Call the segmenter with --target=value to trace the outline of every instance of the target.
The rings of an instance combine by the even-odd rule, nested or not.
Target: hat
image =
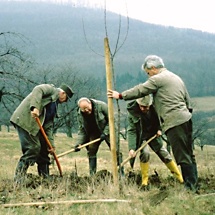
[[[152,95],[147,95],[147,96],[140,98],[139,98],[136,100],[138,104],[144,106],[148,106],[152,105],[153,99]]]
[[[67,85],[65,84],[61,84],[60,89],[62,89],[66,94],[69,100],[70,99],[71,99],[74,93],[71,88]]]

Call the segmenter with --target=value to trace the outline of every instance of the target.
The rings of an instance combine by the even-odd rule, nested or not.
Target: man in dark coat
[[[129,149],[129,156],[134,157],[130,161],[132,168],[134,164],[134,160],[136,156],[135,151],[142,145],[143,141],[146,141],[152,137],[152,136],[157,135],[157,138],[148,143],[151,148],[158,156],[161,160],[168,168],[174,176],[178,179],[180,183],[183,183],[183,179],[181,174],[176,164],[167,150],[163,145],[163,142],[160,136],[162,135],[159,119],[155,110],[152,105],[153,99],[151,95],[149,95],[142,98],[133,101],[127,104],[128,118],[128,126],[127,130]],[[142,183],[141,188],[145,189],[148,184],[148,177],[150,154],[148,145],[147,147],[146,145],[140,153],[140,164],[142,179]]]
[[[105,102],[94,99],[89,99],[85,97],[79,98],[78,105],[79,106],[78,113],[79,130],[78,139],[76,145],[76,149],[78,148],[77,147],[87,142],[100,138],[100,141],[91,145],[87,146],[87,152],[89,160],[89,169],[90,175],[94,175],[96,173],[97,167],[97,153],[101,142],[105,140],[110,149],[109,130],[108,111],[108,107],[106,103]],[[122,154],[119,150],[119,145],[118,140],[116,145],[117,149],[117,158],[118,166],[122,161]],[[124,174],[123,167],[121,167],[120,173],[122,177]],[[117,131],[116,134],[117,136]],[[116,140],[118,139],[117,137]]]

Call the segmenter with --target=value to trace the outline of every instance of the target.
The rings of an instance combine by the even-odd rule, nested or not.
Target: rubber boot
[[[23,183],[27,172],[27,170],[29,166],[28,164],[22,161],[19,161],[16,168],[15,172],[14,181],[16,184],[20,184]]]
[[[97,167],[97,158],[95,157],[89,157],[89,170],[90,176],[92,176],[96,173]]]
[[[38,164],[37,168],[39,176],[42,176],[44,178],[48,178],[49,176],[49,164]]]
[[[149,162],[144,163],[140,162],[141,173],[142,177],[142,183],[141,185],[142,189],[143,187],[147,187],[148,183],[148,176],[149,166]]]
[[[179,170],[178,167],[174,161],[173,160],[171,161],[170,162],[165,164],[174,176],[177,180],[178,179],[179,182],[182,183],[184,182],[182,175]]]
[[[197,176],[197,169],[195,164],[181,164],[181,168],[184,181],[185,187],[187,189],[192,191],[196,191],[197,179],[198,179]]]

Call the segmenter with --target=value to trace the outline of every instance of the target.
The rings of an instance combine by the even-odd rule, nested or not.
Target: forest
[[[191,97],[201,97],[214,96],[215,86],[215,68],[214,64],[215,48],[215,35],[190,29],[182,29],[151,24],[127,18],[110,12],[106,12],[106,27],[104,19],[104,10],[83,8],[45,3],[7,2],[0,2],[0,106],[1,110],[0,125],[10,126],[9,119],[12,113],[25,96],[37,85],[43,83],[51,83],[58,86],[63,82],[70,84],[74,90],[75,94],[71,102],[62,106],[60,110],[60,116],[55,123],[56,130],[66,132],[70,138],[77,129],[76,117],[77,99],[83,96],[100,99],[106,101],[106,86],[104,52],[104,37],[106,28],[108,33],[111,49],[115,49],[117,39],[121,46],[113,58],[115,81],[115,88],[119,91],[127,89],[146,80],[146,76],[141,70],[143,59],[149,54],[155,54],[162,57],[167,68],[180,76],[185,82]],[[204,139],[204,144],[213,144],[215,138],[213,129],[215,122],[211,120],[215,110],[194,113],[194,138]],[[121,104],[122,128],[126,128],[126,118],[125,105]]]

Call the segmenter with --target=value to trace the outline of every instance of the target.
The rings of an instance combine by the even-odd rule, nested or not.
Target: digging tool
[[[52,146],[43,128],[39,118],[38,117],[34,118],[36,119],[36,121],[38,124],[43,135],[43,137],[44,137],[49,148],[52,152],[52,154],[55,160],[59,170],[60,175],[62,178],[62,170],[59,162],[55,152],[54,151]]]
[[[135,152],[136,156],[137,154],[137,153],[141,151],[144,147],[154,139],[158,136],[156,135],[154,135],[154,136],[149,139],[150,140],[145,141],[145,143],[141,145],[142,146],[138,148]],[[120,164],[121,167],[125,165],[125,164],[133,157],[129,156]]]
[[[76,147],[79,149],[83,148],[96,142],[100,141],[100,138],[94,140],[79,146],[80,147]],[[65,152],[58,155],[57,156],[58,158],[70,153],[75,151],[75,149],[70,149],[72,150],[69,150]]]

